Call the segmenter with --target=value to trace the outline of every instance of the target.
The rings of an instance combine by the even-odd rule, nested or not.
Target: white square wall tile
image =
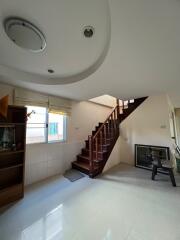
[[[37,182],[48,177],[47,164],[47,162],[40,162],[36,163],[33,163],[28,165],[28,171],[27,169],[28,174],[27,178],[28,184],[30,184],[36,182]]]
[[[27,145],[26,152],[26,162],[31,163],[35,163],[45,161],[47,161],[47,155],[48,149],[46,144],[30,144],[32,145]]]

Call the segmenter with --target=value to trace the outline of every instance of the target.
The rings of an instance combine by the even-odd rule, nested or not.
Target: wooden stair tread
[[[101,154],[106,153],[108,152],[104,150],[100,151],[99,149],[98,153]],[[82,150],[89,152],[89,149],[87,148],[83,148]],[[97,152],[95,150],[92,152]],[[110,144],[109,143],[109,145],[110,145]]]
[[[81,168],[82,168],[89,171],[90,169],[90,165],[87,163],[78,161],[74,161],[73,164],[80,167]],[[98,166],[93,167],[96,169],[94,170],[98,170]]]
[[[76,156],[78,156],[78,157],[86,159],[88,162],[90,160],[89,156],[86,156],[82,154],[80,154]],[[102,162],[104,160],[99,158],[98,159],[94,159],[94,162]]]
[[[103,143],[102,144],[102,146],[108,146],[112,144],[105,143],[107,144]],[[84,141],[88,143],[88,140],[86,140]],[[98,143],[99,147],[101,144],[99,143]],[[109,140],[108,138],[107,140]],[[113,139],[113,138],[112,137],[112,139]],[[95,146],[95,143],[94,144]]]

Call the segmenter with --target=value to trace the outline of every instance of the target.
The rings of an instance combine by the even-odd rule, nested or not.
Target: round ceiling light
[[[7,18],[4,23],[5,32],[12,41],[20,47],[35,52],[39,52],[44,50],[46,46],[46,41],[44,36],[40,30],[38,28],[28,21],[20,18],[15,18],[11,17],[13,18]]]

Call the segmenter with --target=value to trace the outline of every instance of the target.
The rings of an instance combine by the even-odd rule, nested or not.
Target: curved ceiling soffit
[[[92,74],[97,71],[97,70],[103,63],[108,53],[109,47],[110,47],[111,35],[111,20],[110,9],[108,0],[106,2],[106,3],[108,7],[107,8],[108,10],[106,14],[106,20],[107,24],[106,29],[106,37],[102,51],[92,64],[82,71],[76,74],[65,76],[49,77],[38,74],[31,73],[24,71],[19,70],[19,69],[2,64],[0,65],[1,75],[0,77],[3,79],[8,79],[14,81],[16,80],[25,82],[29,82],[38,84],[53,85],[68,84],[77,82],[82,80],[86,78]]]

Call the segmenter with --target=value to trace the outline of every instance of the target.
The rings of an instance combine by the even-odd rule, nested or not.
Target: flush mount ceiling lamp
[[[40,30],[34,25],[28,21],[20,18],[11,17],[6,19],[5,18],[4,25],[5,31],[9,38],[17,45],[22,48],[35,52],[40,52],[44,50],[46,46],[46,41],[44,36]]]

